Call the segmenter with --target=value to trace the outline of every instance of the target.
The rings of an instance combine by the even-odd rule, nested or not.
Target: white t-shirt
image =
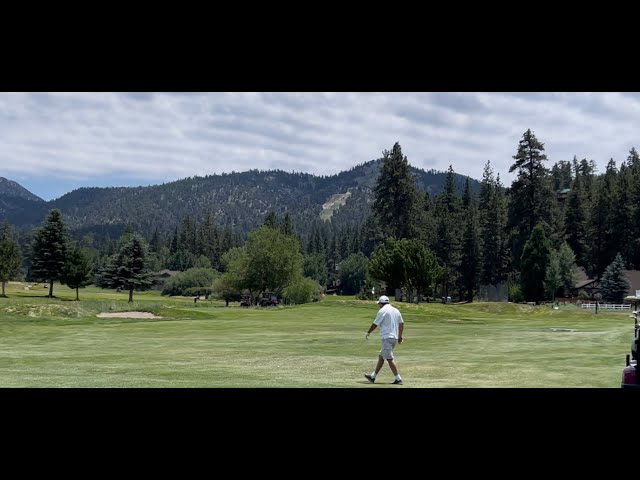
[[[387,304],[380,308],[373,323],[379,327],[381,336],[382,339],[389,338],[393,338],[398,339],[399,335],[399,324],[404,322],[402,316],[398,309],[389,304]]]

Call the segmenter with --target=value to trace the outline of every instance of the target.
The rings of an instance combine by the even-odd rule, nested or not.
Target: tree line
[[[216,272],[214,276],[190,275],[201,280],[175,282],[181,292],[213,287],[233,299],[244,292],[254,300],[267,291],[283,296],[289,287],[307,292],[306,301],[318,296],[318,292],[340,288],[343,293],[369,296],[377,289],[393,293],[399,288],[409,301],[449,296],[473,302],[483,285],[507,285],[511,301],[538,301],[569,295],[575,283],[576,268],[581,266],[590,277],[601,278],[604,299],[620,301],[626,293],[622,270],[640,268],[640,157],[633,147],[619,168],[611,158],[603,174],[597,174],[594,160],[559,161],[548,169],[543,143],[528,129],[518,143],[509,172],[516,172],[516,179],[506,188],[487,160],[478,192],[472,189],[468,178],[461,190],[450,165],[441,192],[433,196],[419,185],[399,142],[383,153],[380,171],[372,188],[374,200],[350,223],[309,219],[299,234],[289,213],[266,212],[263,225],[245,234],[240,226],[217,225],[211,213],[198,223],[187,213],[169,235],[157,225],[148,239],[129,226],[118,240],[103,239],[96,248],[89,237],[71,241],[59,209],[51,210],[44,225],[21,243],[30,253],[22,258],[20,242],[6,222],[0,232],[0,279],[3,283],[25,269],[27,278],[48,280],[51,297],[54,278],[76,289],[88,283],[127,289],[132,299],[133,291],[149,287],[152,273],[164,268],[185,273],[193,269],[208,269]],[[284,269],[276,273],[275,264]]]

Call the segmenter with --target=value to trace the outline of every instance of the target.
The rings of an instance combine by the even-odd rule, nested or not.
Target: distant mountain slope
[[[197,222],[201,222],[208,213],[212,214],[217,225],[228,225],[245,233],[262,224],[266,213],[273,210],[280,218],[288,212],[298,233],[309,232],[315,224],[328,219],[335,227],[363,221],[368,214],[382,160],[373,160],[332,176],[318,176],[310,174],[252,170],[238,173],[190,177],[164,184],[142,187],[79,188],[51,202],[37,202],[0,193],[0,222],[4,219],[21,228],[30,228],[41,224],[50,209],[57,208],[62,211],[65,221],[77,235],[92,233],[100,236],[108,234],[113,238],[118,237],[128,223],[149,236],[156,227],[162,233],[171,233],[177,224],[188,215]],[[418,186],[434,195],[441,191],[447,173],[413,169]],[[456,181],[461,193],[466,177],[456,174]],[[473,188],[479,188],[479,181],[472,180]]]
[[[0,197],[13,197],[22,198],[27,200],[43,202],[45,201],[32,193],[20,185],[16,182],[5,178],[0,176]]]

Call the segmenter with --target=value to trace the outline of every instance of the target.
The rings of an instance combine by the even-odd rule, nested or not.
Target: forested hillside
[[[310,174],[252,170],[245,172],[218,175],[196,176],[160,185],[142,187],[80,188],[46,203],[23,189],[28,194],[20,196],[0,190],[0,222],[6,220],[20,230],[28,230],[41,223],[49,210],[55,208],[61,211],[71,231],[78,237],[90,234],[97,238],[107,236],[117,238],[128,224],[149,238],[156,229],[165,237],[187,216],[199,224],[210,214],[217,226],[229,226],[235,231],[245,234],[263,223],[266,214],[271,211],[280,214],[289,213],[297,232],[302,235],[309,234],[321,217],[323,206],[333,195],[350,193],[345,204],[335,210],[331,217],[334,227],[360,223],[366,218],[372,197],[372,187],[376,182],[381,160],[373,160],[336,175],[328,176],[315,176]],[[446,176],[445,172],[425,171],[413,168],[418,186],[433,194],[440,192]],[[462,185],[466,177],[458,176],[458,184]],[[473,181],[474,187],[479,188],[479,182]]]

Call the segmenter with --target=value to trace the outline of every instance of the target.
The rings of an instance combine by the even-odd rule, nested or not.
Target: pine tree
[[[425,191],[423,199],[423,208],[424,212],[423,216],[421,238],[424,244],[432,251],[435,249],[436,239],[435,230],[436,220],[434,203],[428,191]]]
[[[600,277],[606,268],[615,258],[616,252],[613,245],[612,226],[613,212],[617,195],[616,190],[616,178],[617,174],[615,163],[612,158],[609,162],[604,176],[598,179],[594,186],[595,196],[588,227],[589,263],[589,272],[593,275]]]
[[[577,267],[574,253],[566,241],[560,248],[558,252],[559,274],[563,291],[563,296],[567,297],[570,296],[572,290],[577,280]]]
[[[195,261],[196,245],[197,232],[196,231],[196,225],[189,214],[182,221],[179,239],[178,250],[181,254],[180,256],[183,260],[180,270],[185,271],[193,266]]]
[[[553,191],[559,191],[571,188],[572,178],[572,162],[562,160],[553,165],[551,170],[551,174],[553,185]],[[575,155],[574,157],[574,163],[575,161]]]
[[[633,204],[633,193],[632,189],[633,181],[631,169],[623,162],[618,173],[616,190],[614,193],[614,207],[612,211],[611,226],[612,234],[611,238],[612,240],[611,250],[621,253],[625,267],[630,267],[632,263],[633,243],[635,239],[634,234],[633,218],[634,210],[638,206]]]
[[[497,285],[507,280],[509,253],[507,249],[506,224],[507,220],[506,203],[502,186],[499,177],[495,178],[489,160],[485,166],[480,190],[479,213],[479,232],[481,243],[480,276],[480,285]]]
[[[557,290],[562,286],[562,281],[560,271],[559,258],[559,254],[557,250],[551,250],[547,267],[545,274],[545,278],[544,282],[546,297],[554,301]]]
[[[156,226],[152,235],[151,239],[149,243],[149,248],[151,252],[158,253],[161,246],[160,235],[159,230]]]
[[[435,252],[438,262],[444,269],[441,279],[442,285],[442,295],[446,297],[450,295],[450,289],[456,285],[460,275],[461,253],[461,200],[455,185],[452,166],[449,167],[443,190],[435,199],[436,223],[436,241]]]
[[[362,226],[362,251],[366,256],[370,257],[373,253],[384,241],[384,236],[380,227],[379,229],[377,218],[373,215],[369,215]]]
[[[627,159],[627,164],[631,172],[631,186],[630,184],[631,194],[630,196],[632,205],[630,222],[634,239],[631,244],[630,263],[634,269],[640,269],[640,156],[636,150],[632,148]]]
[[[277,228],[277,217],[275,212],[274,211],[270,211],[266,214],[263,225],[275,229]]]
[[[48,281],[49,285],[49,298],[53,298],[53,281],[59,279],[63,272],[65,264],[68,246],[68,235],[67,228],[63,221],[61,212],[57,209],[53,209],[49,213],[43,226],[36,229],[32,242],[31,251],[32,264],[31,269],[32,274],[37,278]]]
[[[177,253],[179,246],[179,235],[178,228],[176,225],[174,228],[174,233],[172,237],[172,239],[170,243],[170,253],[173,255]]]
[[[124,239],[118,252],[111,258],[104,275],[107,285],[111,288],[121,288],[129,291],[129,303],[133,302],[133,290],[148,290],[152,284],[151,274],[146,267],[147,248],[142,237],[136,233]]]
[[[534,226],[540,224],[545,230],[548,239],[553,224],[552,213],[552,202],[556,200],[552,190],[550,175],[543,163],[548,158],[543,154],[544,146],[529,129],[523,135],[522,139],[519,143],[518,150],[514,157],[515,163],[510,167],[509,172],[517,171],[517,178],[511,185],[511,199],[509,207],[509,227],[513,232],[513,245],[514,265],[518,269],[523,246],[531,234]]]
[[[11,230],[8,223],[6,222],[0,226],[0,282],[2,285],[2,297],[6,297],[6,293],[5,284],[19,273],[22,262],[22,256],[19,245]]]
[[[565,225],[566,241],[571,249],[575,254],[578,264],[582,266],[586,266],[587,236],[587,202],[585,195],[583,184],[582,175],[577,173],[567,198],[567,204],[565,216]]]
[[[617,254],[613,262],[607,266],[601,280],[601,292],[603,300],[618,304],[623,303],[625,297],[628,293],[630,289],[630,285],[624,271],[624,263],[621,255]]]
[[[286,235],[290,236],[295,235],[295,231],[291,217],[289,213],[290,212],[286,212],[280,227],[281,232]]]
[[[526,300],[538,302],[545,299],[545,279],[550,257],[550,245],[542,225],[536,225],[532,231],[531,235],[524,247],[521,260],[521,284],[522,292]]]
[[[404,238],[416,238],[419,232],[422,209],[418,188],[411,173],[407,157],[402,155],[402,151],[399,143],[395,143],[391,151],[383,151],[383,161],[374,191],[375,198],[372,208],[373,213],[377,217],[386,237],[391,236],[399,239]]]
[[[219,269],[218,235],[217,227],[214,223],[212,214],[208,213],[205,217],[204,222],[198,230],[198,254],[206,256],[210,260],[211,264],[214,269]]]
[[[355,253],[362,252],[361,226],[360,224],[357,224],[354,229],[349,248],[351,253]]]
[[[465,298],[468,302],[472,302],[474,295],[478,290],[480,247],[480,243],[477,216],[477,209],[474,196],[467,178],[465,184],[465,188],[463,198],[463,208],[464,228],[461,252],[461,265],[460,288],[461,298]]]
[[[80,248],[73,248],[68,254],[65,263],[65,267],[61,276],[61,283],[76,291],[76,300],[79,301],[79,288],[83,288],[91,284],[93,280],[91,273],[93,266],[91,263],[90,256]]]
[[[348,227],[340,230],[337,243],[337,247],[339,256],[339,261],[342,261],[347,258],[350,254],[349,248],[350,238],[349,231]]]
[[[635,147],[632,147],[627,158],[626,163],[630,169],[634,170],[635,169],[640,169],[640,156],[636,150]]]

